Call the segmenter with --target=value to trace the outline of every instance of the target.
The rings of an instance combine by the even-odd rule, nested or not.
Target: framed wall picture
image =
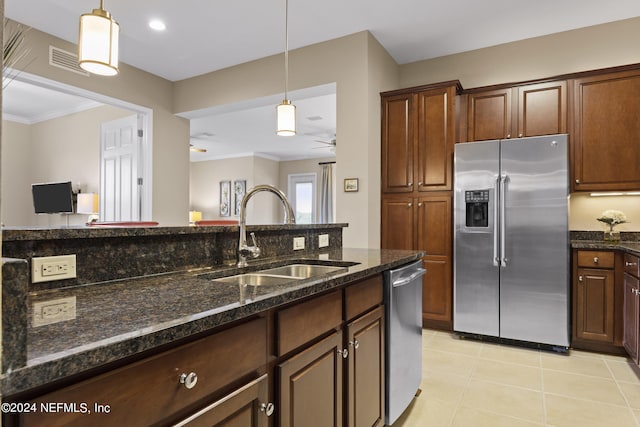
[[[223,217],[230,216],[231,212],[231,181],[220,181],[220,216]]]
[[[246,180],[234,180],[234,215],[237,216],[240,214],[240,209],[241,203],[246,191]]]
[[[345,179],[344,180],[344,191],[347,192],[357,192],[358,190],[358,178],[347,178]]]

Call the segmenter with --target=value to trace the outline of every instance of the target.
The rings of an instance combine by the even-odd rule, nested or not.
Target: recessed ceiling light
[[[166,30],[166,26],[164,22],[160,20],[156,19],[149,21],[149,27],[157,31],[162,31]]]

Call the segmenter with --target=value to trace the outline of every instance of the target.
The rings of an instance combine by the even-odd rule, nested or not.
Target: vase
[[[608,243],[616,243],[620,241],[620,232],[615,230],[613,226],[610,226],[610,229],[604,231],[604,241]]]

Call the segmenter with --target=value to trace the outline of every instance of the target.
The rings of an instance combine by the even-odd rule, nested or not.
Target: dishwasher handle
[[[393,282],[392,285],[394,287],[398,287],[406,285],[412,282],[422,276],[427,272],[427,270],[422,268],[417,268],[414,273],[407,277]]]

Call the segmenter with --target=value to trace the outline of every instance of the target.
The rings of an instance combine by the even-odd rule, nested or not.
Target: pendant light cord
[[[288,43],[288,0],[285,0],[285,99],[288,99]]]

